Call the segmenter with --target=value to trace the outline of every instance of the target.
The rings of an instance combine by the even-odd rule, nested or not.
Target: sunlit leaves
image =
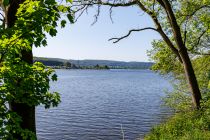
[[[152,42],[153,49],[147,52],[148,55],[155,63],[152,67],[153,70],[156,71],[160,72],[162,74],[167,74],[171,72],[178,73],[176,72],[180,72],[180,69],[181,65],[180,65],[178,60],[175,54],[167,47],[165,42],[161,40],[157,40]]]

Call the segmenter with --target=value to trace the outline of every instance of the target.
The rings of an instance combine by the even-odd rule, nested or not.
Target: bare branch
[[[113,11],[112,10],[113,7],[110,7],[109,12],[110,19],[113,24],[114,22],[112,16]]]
[[[114,1],[115,2],[108,2],[110,1],[104,2],[100,0],[84,0],[83,3],[80,2],[82,1],[74,1],[74,3],[80,3],[83,5],[102,5],[116,7],[126,7],[135,5],[138,3],[134,0],[129,2],[122,3],[124,2],[118,3]]]
[[[95,19],[94,22],[90,25],[94,25],[98,20],[100,13],[100,9],[101,5],[97,5],[97,12],[95,16],[94,15]]]
[[[79,9],[76,11],[75,10],[75,14],[77,11],[81,11],[75,20],[75,22],[81,17],[83,13],[87,10],[88,6],[85,5]]]
[[[132,32],[137,32],[147,30],[152,30],[157,31],[157,29],[150,27],[145,27],[147,28],[137,29],[133,29],[129,31],[126,35],[118,38],[112,38],[108,40],[110,41],[114,40],[113,43],[116,43],[120,41],[125,38],[129,37]]]
[[[95,15],[94,16],[94,20],[92,24],[90,25],[94,25],[97,21],[100,14],[100,9],[102,5],[104,6],[108,6],[110,7],[109,12],[110,16],[109,14],[112,23],[113,23],[112,14],[112,8],[115,7],[126,7],[136,5],[136,1],[134,0],[132,0],[128,2],[120,1],[120,2],[117,0],[110,0],[112,1],[108,0],[106,1],[98,0],[75,0],[71,6],[71,9],[76,9],[72,11],[74,11],[74,13],[78,13],[76,18],[75,22],[79,19],[84,12],[87,11],[90,7],[97,6],[97,11]]]

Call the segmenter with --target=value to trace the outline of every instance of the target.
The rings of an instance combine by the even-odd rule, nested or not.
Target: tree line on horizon
[[[53,67],[54,68],[61,68],[78,69],[151,69],[151,68],[154,63],[150,62],[126,62],[120,61],[102,60],[69,60],[52,58],[34,57],[34,62],[42,62],[44,65]]]

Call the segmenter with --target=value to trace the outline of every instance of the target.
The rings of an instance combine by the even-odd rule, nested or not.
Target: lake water
[[[144,135],[149,132],[153,125],[158,124],[168,116],[169,112],[166,108],[161,107],[161,99],[164,95],[164,90],[171,89],[169,82],[165,79],[149,70],[56,70],[59,80],[55,83],[51,83],[51,90],[60,92],[62,101],[57,108],[54,108],[46,110],[42,107],[37,107],[37,129],[38,139],[43,140],[122,140],[122,135],[127,140],[133,140],[139,138],[143,138]]]

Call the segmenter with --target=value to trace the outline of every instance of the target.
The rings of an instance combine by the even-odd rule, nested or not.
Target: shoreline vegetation
[[[55,58],[36,57],[34,57],[34,58],[34,62],[40,62],[47,66],[52,68],[55,69],[86,69],[101,70],[118,69],[150,69],[154,63],[150,62],[126,62],[120,61],[102,60],[70,60]]]
[[[195,109],[192,105],[191,96],[186,82],[183,74],[180,67],[175,67],[171,70],[174,78],[173,85],[174,91],[168,92],[167,96],[163,99],[166,106],[172,109],[174,113],[172,116],[160,124],[153,127],[150,133],[145,136],[145,140],[210,140],[210,56],[201,56],[192,60],[192,62],[198,82],[202,95],[202,99],[200,105],[201,105],[199,109]],[[153,65],[153,70],[157,66],[158,62]],[[162,73],[166,75],[168,73]],[[163,67],[162,70],[161,72],[163,72]]]
[[[86,70],[84,69],[97,70],[109,70],[110,69],[107,65],[103,65],[89,66],[72,66],[74,67],[62,65],[60,66],[47,66],[53,69],[77,69],[81,70],[83,69]]]

